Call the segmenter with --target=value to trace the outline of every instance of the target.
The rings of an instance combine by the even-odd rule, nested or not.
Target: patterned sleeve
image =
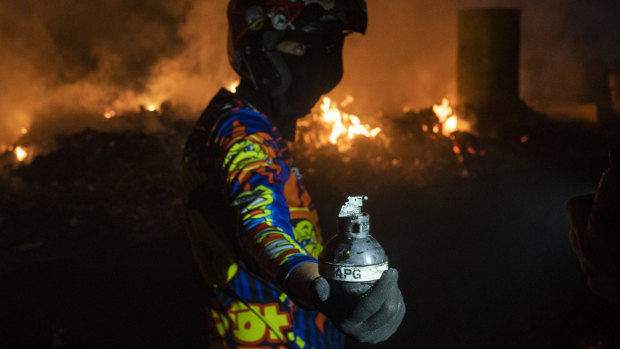
[[[290,221],[290,213],[284,194],[284,187],[291,174],[290,168],[278,146],[273,127],[264,115],[248,109],[233,109],[225,121],[214,130],[215,138],[213,142],[220,159],[218,181],[225,184],[226,194],[237,215],[238,231],[237,241],[240,253],[245,259],[246,264],[268,280],[281,286],[294,268],[304,262],[317,262],[296,240]]]

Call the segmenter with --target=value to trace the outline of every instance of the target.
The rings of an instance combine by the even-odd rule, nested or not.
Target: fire
[[[23,126],[20,130],[20,132],[22,135],[26,135],[28,133],[28,129],[24,127]]]
[[[442,104],[440,105],[436,105],[438,104],[433,105],[433,111],[441,123],[443,124],[450,115],[452,115],[452,109],[449,104],[449,102],[447,98],[443,98],[442,100]]]
[[[444,136],[448,137],[452,133],[456,131],[471,131],[471,126],[466,120],[460,119],[457,115],[453,113],[453,110],[447,98],[443,98],[441,105],[433,104],[433,111],[437,117],[441,125],[441,132]],[[433,133],[439,133],[439,126],[435,126],[433,129]]]
[[[24,161],[28,156],[28,153],[25,148],[21,147],[22,146],[17,146],[16,148],[15,146],[14,152],[16,159],[20,162]]]
[[[363,124],[358,116],[341,112],[338,105],[332,101],[329,97],[324,97],[320,108],[322,112],[322,119],[328,126],[331,125],[331,130],[329,140],[331,144],[337,145],[340,151],[345,151],[351,148],[351,142],[356,136],[375,137],[381,132],[381,127],[371,128],[368,124]],[[353,102],[353,97],[348,96],[340,106],[346,106]]]
[[[458,124],[458,120],[456,116],[451,116],[451,117],[447,119],[444,123],[443,127],[444,131],[451,133],[455,130],[456,130]]]
[[[147,106],[147,110],[151,112],[155,112],[157,109],[156,105],[152,104],[150,104]]]
[[[112,110],[113,111],[108,111],[104,112],[104,116],[106,119],[110,119],[116,116],[116,112]]]
[[[236,93],[237,87],[238,87],[240,82],[238,80],[229,84],[228,89],[230,91],[234,93]]]
[[[354,98],[348,95],[342,103],[337,103],[328,97],[324,97],[321,104],[310,114],[304,118],[298,120],[297,124],[299,133],[304,144],[312,148],[317,149],[329,145],[336,145],[338,151],[344,153],[350,150],[353,144],[354,139],[360,137],[366,137],[375,139],[375,141],[382,143],[382,146],[388,146],[389,140],[381,134],[381,127],[371,127],[370,125],[363,123],[359,116],[344,112],[340,109],[354,102]]]

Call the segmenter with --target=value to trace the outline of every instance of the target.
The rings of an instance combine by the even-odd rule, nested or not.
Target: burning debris
[[[456,176],[469,176],[476,172],[471,159],[486,156],[487,152],[481,145],[468,122],[458,117],[446,99],[430,108],[417,112],[406,109],[401,116],[392,116],[381,113],[363,117],[345,112],[354,102],[354,98],[349,96],[342,103],[337,103],[326,96],[313,113],[299,120],[295,146],[296,158],[301,167],[304,167],[310,176],[316,173],[325,173],[335,163],[345,164],[340,167],[341,177],[366,178],[381,176],[387,171],[398,175],[393,176],[403,183],[414,186],[424,186],[434,179]]]
[[[16,159],[20,162],[24,161],[28,156],[28,153],[25,148],[21,146],[17,146],[16,148],[15,146],[14,152]]]
[[[345,153],[351,149],[354,139],[361,136],[369,138],[377,138],[377,142],[386,146],[386,139],[382,137],[377,137],[381,131],[381,127],[372,127],[367,124],[363,124],[357,115],[346,113],[340,109],[345,108],[355,100],[350,95],[342,103],[335,103],[328,97],[324,97],[319,109],[297,122],[299,130],[297,138],[301,138],[303,143],[310,148],[320,148],[329,145],[335,145],[340,153]]]
[[[433,130],[434,133],[439,133],[438,126],[442,133],[445,137],[449,137],[452,133],[457,131],[466,132],[471,131],[470,123],[465,120],[461,119],[454,113],[452,108],[447,98],[443,98],[441,105],[434,104],[432,108],[439,121],[439,125],[434,125]]]
[[[379,127],[372,127],[368,124],[363,124],[359,116],[347,113],[342,110],[355,101],[352,96],[348,96],[342,103],[335,103],[328,97],[324,97],[319,109],[298,122],[299,131],[298,136],[306,147],[316,149],[334,144],[340,153],[344,154],[350,151],[356,139],[360,136],[372,139],[377,148],[390,148],[390,140],[399,137],[397,128],[392,128],[393,134],[388,135]],[[447,98],[443,98],[441,105],[434,104],[432,108],[434,115],[429,117],[428,113],[415,113],[406,108],[403,116],[396,119],[407,119],[403,122],[413,125],[419,124],[421,132],[429,134],[440,135],[453,139],[452,134],[456,132],[472,132],[470,123],[460,118],[454,113]],[[372,117],[366,118],[371,120],[373,124],[378,125],[392,121],[389,117],[385,118],[380,113]],[[413,135],[410,129],[400,130],[401,131]]]

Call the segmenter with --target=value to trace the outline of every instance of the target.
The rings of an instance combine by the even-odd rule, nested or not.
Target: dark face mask
[[[289,54],[282,54],[284,61],[289,69],[291,76],[290,87],[280,94],[272,96],[274,109],[279,127],[285,138],[292,139],[290,127],[294,136],[294,128],[295,120],[304,116],[309,113],[311,109],[321,96],[332,90],[341,80],[343,73],[342,53],[344,38],[344,34],[339,33],[333,34],[327,35],[314,35],[308,40],[299,39],[295,40],[309,46],[304,55],[300,56]]]

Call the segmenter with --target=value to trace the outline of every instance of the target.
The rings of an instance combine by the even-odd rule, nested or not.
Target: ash
[[[617,307],[591,294],[568,243],[568,225],[563,206],[569,197],[593,191],[598,177],[606,167],[606,152],[613,140],[590,125],[554,123],[528,109],[519,110],[527,122],[490,140],[464,132],[447,137],[420,131],[420,124],[432,117],[429,110],[382,120],[386,144],[361,137],[345,154],[330,146],[317,148],[301,141],[293,145],[297,164],[320,212],[322,233],[328,239],[335,231],[339,205],[353,192],[369,196],[364,208],[373,218],[371,234],[383,245],[392,265],[400,271],[400,284],[409,311],[400,330],[388,341],[372,348],[581,348],[600,344],[599,348],[620,348],[620,312]],[[134,121],[126,131],[107,132],[88,130],[57,136],[54,149],[25,163],[17,163],[9,153],[0,156],[0,292],[4,334],[0,335],[1,347],[48,348],[200,347],[204,343],[200,305],[202,292],[184,233],[181,195],[177,169],[184,140],[193,122],[173,120],[174,107],[162,115],[151,115],[161,127],[144,128]],[[348,342],[350,348],[366,347]]]

